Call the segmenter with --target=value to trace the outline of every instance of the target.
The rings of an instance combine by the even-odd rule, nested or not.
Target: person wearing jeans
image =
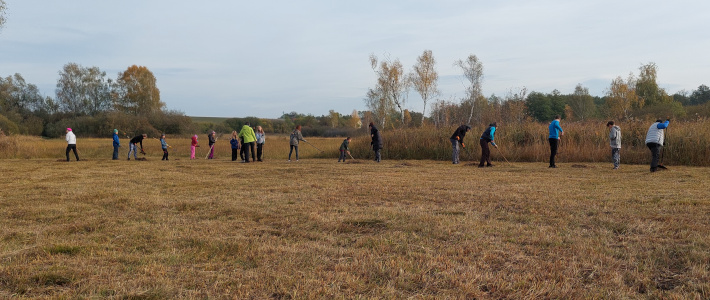
[[[607,128],[609,128],[609,135],[611,151],[613,164],[614,165],[613,169],[615,170],[619,169],[620,163],[621,136],[620,127],[615,125],[614,121],[609,121],[607,124]]]
[[[113,154],[112,159],[114,160],[118,160],[119,151],[120,143],[117,129],[114,129],[113,134]]]
[[[130,161],[130,155],[132,151],[136,160],[138,159],[137,152],[138,154],[137,144],[141,143],[140,144],[140,148],[143,152],[143,148],[142,143],[143,139],[147,137],[147,134],[142,134],[131,139],[129,143],[128,161],[129,159]]]
[[[471,127],[468,125],[462,125],[458,127],[450,138],[452,145],[452,164],[459,164],[459,155],[460,149],[459,145],[465,148],[465,144],[463,143],[466,133],[470,131]]]
[[[305,141],[301,132],[301,125],[297,125],[293,132],[290,135],[290,149],[288,159],[288,161],[291,161],[291,156],[295,149],[295,156],[297,162],[299,159],[299,154],[298,149],[299,141]]]
[[[548,139],[550,146],[551,153],[550,156],[550,163],[549,168],[556,168],[555,157],[557,154],[559,144],[560,136],[564,135],[564,131],[562,129],[560,125],[560,121],[561,119],[560,115],[556,115],[554,120],[550,123],[549,128],[549,135]]]

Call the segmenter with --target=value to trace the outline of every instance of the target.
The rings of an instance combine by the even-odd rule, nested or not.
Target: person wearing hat
[[[80,160],[77,152],[76,143],[76,137],[71,128],[67,128],[66,131],[66,140],[68,144],[66,150],[66,160],[70,162],[69,154],[72,149],[75,156],[77,162]]]
[[[490,123],[486,130],[483,133],[480,139],[480,143],[482,151],[481,159],[478,167],[483,168],[485,162],[487,167],[494,167],[491,163],[490,156],[490,149],[487,143],[490,143],[493,147],[498,148],[494,141],[494,136],[497,126],[496,122],[492,122],[494,123]]]
[[[119,151],[120,143],[117,129],[114,129],[113,132],[113,153],[112,160],[118,160]]]
[[[468,125],[462,125],[458,127],[450,138],[452,145],[453,152],[452,153],[452,164],[459,164],[459,155],[460,149],[459,145],[465,149],[465,145],[463,142],[465,136],[472,128]]]
[[[214,153],[214,145],[216,142],[215,131],[211,131],[210,135],[209,133],[208,136],[208,144],[210,147],[210,151],[208,157],[208,159],[213,159]]]
[[[76,157],[76,161],[79,161],[79,154],[76,153],[76,135],[74,135],[74,132],[70,129],[72,128],[67,128],[67,138],[66,136],[67,144],[67,161],[69,161],[69,151],[73,150],[74,152],[74,157]]]
[[[168,147],[171,147],[166,143],[165,138],[165,134],[161,134],[160,140],[162,151],[163,149],[164,154],[162,160],[169,160],[168,157]]]

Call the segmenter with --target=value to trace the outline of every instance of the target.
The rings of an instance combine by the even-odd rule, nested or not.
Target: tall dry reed
[[[423,159],[446,160],[451,159],[451,143],[449,139],[456,128],[440,128],[427,127],[413,129],[382,131],[384,143],[383,159]],[[502,154],[510,161],[529,162],[545,162],[549,160],[548,124],[536,123],[524,123],[522,124],[499,124],[495,136],[499,149],[492,149],[492,157],[497,160],[503,160]],[[666,145],[663,150],[663,162],[667,164],[702,166],[710,166],[710,124],[705,120],[672,122],[666,132]],[[558,162],[609,162],[611,156],[606,122],[563,122],[561,125],[566,134],[561,138]],[[621,127],[622,137],[621,159],[623,164],[647,164],[650,159],[650,153],[645,144],[646,133],[651,123],[640,121],[630,121],[617,124]],[[486,126],[474,126],[464,140],[466,147],[461,154],[462,159],[480,159],[480,150],[479,139]],[[353,140],[353,155],[368,158],[373,157],[369,137],[365,136]]]

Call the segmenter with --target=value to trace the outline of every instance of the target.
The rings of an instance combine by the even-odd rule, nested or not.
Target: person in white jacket
[[[650,172],[656,172],[659,166],[659,155],[661,147],[664,145],[664,133],[669,124],[669,118],[664,123],[659,119],[651,125],[647,133],[645,142],[650,151],[651,151],[652,157],[650,168]]]
[[[71,128],[67,128],[66,131],[66,140],[68,144],[66,150],[66,157],[67,161],[71,161],[69,156],[70,150],[73,150],[76,160],[79,161],[79,157],[77,153],[76,142],[76,137],[73,132]]]

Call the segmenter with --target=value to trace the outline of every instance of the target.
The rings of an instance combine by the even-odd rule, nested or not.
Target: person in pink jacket
[[[191,146],[191,154],[190,159],[195,159],[195,153],[196,147],[199,147],[198,142],[198,137],[199,136],[195,135],[192,137]]]

